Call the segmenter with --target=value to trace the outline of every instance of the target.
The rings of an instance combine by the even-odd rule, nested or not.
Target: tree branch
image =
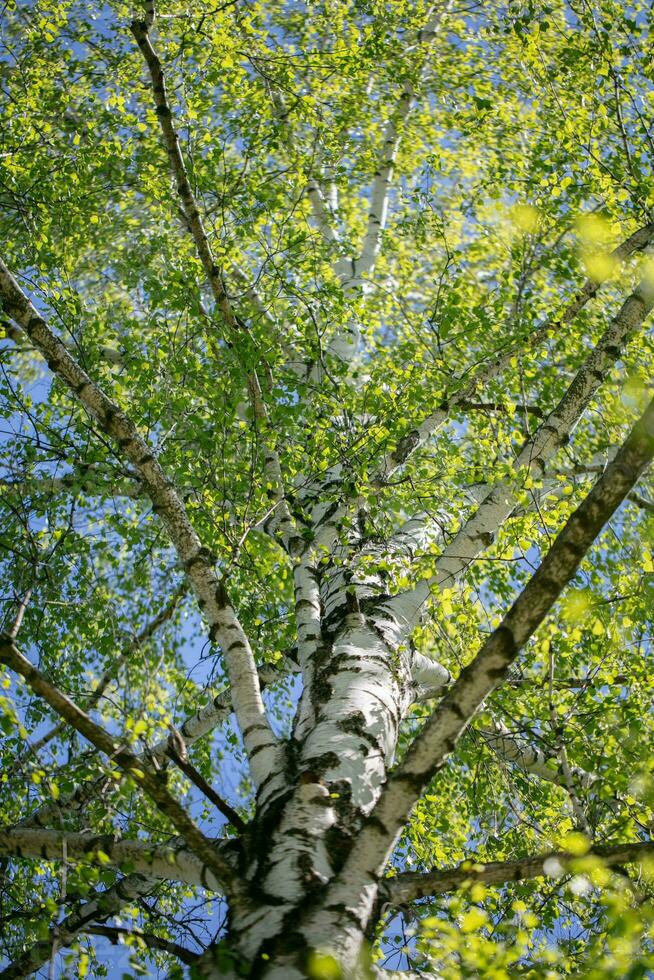
[[[101,936],[108,939],[115,946],[122,941],[134,937],[149,948],[166,952],[175,957],[188,966],[193,965],[198,958],[199,954],[173,941],[136,929],[130,929],[114,926],[98,926],[92,925],[83,931],[88,934]]]
[[[503,413],[507,411],[507,407],[501,403],[495,402],[485,402],[463,401],[458,403],[457,408],[463,412],[476,411],[491,413]],[[527,405],[520,405],[520,410],[541,419],[545,417],[546,413],[537,406]]]
[[[465,668],[414,741],[397,770],[391,775],[354,848],[331,887],[327,907],[352,900],[353,894],[360,905],[363,889],[370,891],[370,880],[381,874],[399,833],[415,803],[453,750],[459,738],[489,694],[501,683],[526,642],[539,626],[567,584],[574,576],[588,550],[606,523],[631,490],[654,455],[654,399],[640,420],[636,423],[620,450],[558,535],[540,566],[498,627],[488,638],[472,662]]]
[[[482,737],[497,756],[540,778],[565,788],[566,784],[565,777],[560,768],[560,764],[554,755],[548,755],[536,746],[508,730],[503,724],[497,723],[491,731],[480,730]],[[596,776],[578,767],[571,767],[572,774],[582,787],[587,788],[596,780]],[[555,766],[549,766],[552,761]]]
[[[318,229],[325,240],[330,244],[334,244],[338,243],[339,239],[338,235],[332,225],[331,219],[322,190],[315,179],[311,179],[307,185],[306,189],[306,193],[311,205]]]
[[[48,962],[55,946],[62,947],[70,946],[82,932],[94,931],[89,924],[94,921],[103,921],[118,913],[124,905],[130,904],[152,891],[158,883],[155,879],[137,874],[130,874],[103,891],[95,890],[91,899],[79,905],[61,922],[53,926],[49,931],[47,938],[40,940],[24,952],[0,972],[0,980],[19,980],[37,971]],[[3,846],[0,838],[0,851]],[[60,849],[59,860],[62,857]]]
[[[189,179],[167,96],[166,83],[161,62],[150,41],[149,32],[155,21],[154,0],[149,0],[144,20],[133,19],[130,28],[146,63],[150,76],[157,116],[169,161],[183,209],[186,222],[195,242],[196,248],[216,302],[228,326],[233,329],[238,325],[226,290],[223,272],[215,261]]]
[[[389,198],[395,165],[403,128],[416,100],[416,86],[407,80],[401,91],[394,110],[390,115],[384,130],[376,171],[370,194],[370,205],[367,226],[360,255],[356,260],[343,259],[336,265],[344,290],[359,284],[361,276],[372,271],[381,248],[382,235],[387,223]],[[429,48],[436,36],[436,28],[449,4],[435,4],[431,9],[425,27],[417,34],[417,42]],[[429,58],[425,55],[418,79],[418,86],[424,82],[429,66]]]
[[[112,782],[104,776],[81,784],[59,801],[45,803],[18,823],[22,827],[43,826],[58,817],[63,809],[68,813],[82,810],[86,804],[97,798]],[[179,730],[187,749],[223,722],[232,712],[231,691],[227,688],[212,698],[206,706],[186,718]],[[165,765],[169,744],[167,735],[148,749],[147,757],[160,766]],[[259,678],[262,689],[282,679],[289,672],[263,666],[259,671]],[[144,753],[140,753],[138,759],[144,758]]]
[[[649,500],[636,492],[629,493],[629,500],[635,503],[639,507],[649,513],[654,513],[654,502]]]
[[[56,494],[66,494],[73,495],[80,492],[112,498],[125,497],[131,499],[143,498],[146,494],[144,489],[139,483],[125,480],[119,483],[108,480],[102,483],[93,476],[72,474],[61,477],[39,477],[32,479],[14,479],[0,478],[0,489],[16,493],[22,496],[43,496],[50,497]]]
[[[220,893],[226,891],[222,875],[217,877],[210,865],[206,864],[180,837],[165,844],[154,844],[149,841],[122,839],[109,834],[77,833],[39,828],[0,828],[0,856],[59,862],[66,860],[118,870],[129,867],[130,873],[145,877],[182,882]],[[223,841],[213,839],[210,844],[216,853]]]
[[[373,486],[382,486],[397,469],[441,427],[453,411],[467,402],[475,401],[479,390],[500,374],[508,365],[511,358],[525,341],[533,348],[549,335],[571,323],[583,307],[596,296],[604,279],[588,279],[571,301],[556,315],[543,320],[527,337],[520,335],[507,345],[504,350],[467,372],[468,378],[464,375],[459,377],[434,412],[404,435],[393,450],[383,458],[371,480]],[[612,262],[624,262],[632,255],[646,248],[654,238],[654,222],[640,228],[614,249],[611,255]]]
[[[163,625],[171,619],[186,591],[186,584],[184,580],[177,588],[168,604],[137,634],[117,657],[108,670],[104,672],[97,685],[89,697],[86,706],[87,712],[97,705],[109,685],[116,676],[122,666],[129,661],[133,654],[141,648],[156,632]],[[30,752],[37,752],[43,748],[66,728],[65,722],[61,722],[30,745]],[[18,758],[11,772],[21,763],[21,758]]]
[[[479,863],[469,860],[456,867],[424,873],[406,872],[384,880],[381,890],[382,900],[396,906],[428,897],[453,891],[465,884],[478,882],[488,885],[499,885],[509,882],[562,873],[568,869],[574,871],[574,861],[580,858],[566,851],[552,852],[501,862]],[[654,854],[654,841],[594,846],[585,857],[597,857],[609,866],[642,862]]]
[[[53,372],[70,388],[108,436],[115,440],[137,471],[153,504],[153,509],[161,518],[183,566],[197,594],[200,607],[209,626],[211,639],[220,643],[231,688],[233,705],[251,765],[252,776],[257,786],[268,775],[278,754],[278,744],[267,719],[258,682],[256,665],[249,642],[236,615],[223,581],[218,579],[213,568],[216,559],[201,543],[175,487],[165,474],[152,451],[131,420],[79,366],[23,293],[4,263],[0,259],[0,299],[6,312],[21,326]]]
[[[542,478],[546,461],[565,443],[611,368],[619,357],[631,334],[644,321],[654,306],[654,289],[644,279],[635,291],[623,304],[594,349],[583,363],[556,407],[539,426],[531,438],[527,440],[513,465],[514,477],[492,485],[471,517],[464,523],[436,561],[434,576],[422,581],[411,591],[399,594],[388,602],[388,607],[411,627],[417,622],[422,607],[435,588],[451,585],[480,552],[494,541],[499,528],[512,512],[516,504],[521,482],[530,474]]]
[[[18,650],[9,636],[0,636],[0,661],[22,676],[34,692],[41,697],[64,719],[142,788],[185,840],[189,846],[229,891],[234,887],[235,881],[232,869],[216,852],[213,843],[207,838],[181,805],[170,793],[162,780],[161,776],[94,722],[36,669]]]
[[[188,177],[166,90],[166,83],[162,64],[151,43],[148,31],[154,22],[154,0],[150,0],[145,21],[133,20],[130,27],[148,68],[160,128],[186,221],[215,300],[228,327],[235,334],[247,328],[242,319],[235,314],[226,290],[223,270],[216,263]],[[273,485],[276,505],[273,516],[266,529],[272,534],[279,528],[288,551],[302,549],[302,539],[298,534],[286,500],[280,462],[273,444],[274,440],[257,372],[253,370],[247,374],[248,396],[255,420],[261,424],[264,436],[264,466],[266,474]]]
[[[188,760],[185,756],[186,751],[184,741],[180,733],[175,730],[174,736],[170,736],[167,754],[187,777],[218,809],[234,827],[240,835],[246,830],[246,825],[238,813],[221,797]]]

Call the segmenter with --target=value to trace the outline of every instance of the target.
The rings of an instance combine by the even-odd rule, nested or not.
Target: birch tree
[[[1,977],[155,975],[283,980],[389,977],[645,977],[654,967],[652,713],[653,512],[652,308],[654,304],[653,47],[648,5],[586,0],[490,4],[396,0],[235,0],[214,4],[5,0],[1,36],[0,260],[1,564]]]

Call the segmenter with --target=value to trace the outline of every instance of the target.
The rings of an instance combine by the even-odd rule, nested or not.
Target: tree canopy
[[[0,308],[0,564],[1,572],[0,977],[154,975],[332,980],[381,976],[642,978],[654,971],[654,733],[652,663],[654,515],[651,309],[654,305],[654,45],[649,4],[598,0],[478,3],[473,0],[200,0],[196,4],[4,0],[0,33]]]

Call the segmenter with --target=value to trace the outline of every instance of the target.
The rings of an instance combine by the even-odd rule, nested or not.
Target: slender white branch
[[[330,244],[334,244],[338,243],[339,239],[338,235],[333,226],[325,198],[319,184],[314,180],[310,180],[306,189],[307,196],[311,204],[316,223],[319,230],[324,239]]]
[[[417,42],[427,50],[422,51],[423,62],[416,84],[405,82],[395,105],[390,114],[384,130],[375,174],[370,193],[370,204],[367,225],[360,254],[354,262],[341,261],[336,267],[343,286],[347,290],[360,284],[361,278],[372,270],[381,249],[382,235],[387,223],[390,193],[397,156],[404,127],[410,112],[416,102],[416,94],[425,80],[430,68],[429,49],[437,35],[436,28],[450,4],[435,4],[431,9],[424,28],[418,32]]]
[[[534,434],[524,445],[513,465],[514,476],[492,485],[474,513],[463,525],[436,561],[434,575],[418,584],[412,591],[401,594],[389,601],[388,606],[394,614],[402,617],[410,629],[418,621],[422,607],[434,590],[453,583],[485,547],[492,543],[500,527],[514,509],[521,486],[530,474],[542,479],[547,461],[566,442],[611,368],[619,358],[632,333],[642,324],[654,306],[654,288],[644,279],[613,319],[597,345],[583,363],[557,406],[540,425]]]
[[[365,276],[372,271],[381,248],[382,236],[387,222],[390,193],[395,165],[403,129],[410,111],[415,101],[416,88],[410,81],[406,81],[385,126],[375,174],[370,193],[369,213],[361,251],[357,257],[341,256],[334,264],[334,271],[346,296],[357,292],[365,286]],[[353,360],[358,348],[360,337],[359,327],[355,317],[350,317],[344,325],[338,329],[327,345],[327,353],[347,364]],[[418,43],[426,42],[428,48],[436,35],[435,29],[447,5],[435,5],[430,10],[425,28],[417,34]],[[315,192],[310,195],[323,235],[330,241],[338,241],[329,224],[325,225],[327,216],[322,194],[316,185]],[[418,86],[423,83],[429,67],[429,60],[426,54],[419,75]],[[317,366],[313,372],[314,381],[320,378],[320,370]]]
[[[442,689],[451,683],[452,677],[451,672],[437,660],[414,651],[411,658],[411,673],[412,679],[418,690],[418,700],[426,700],[435,697]]]
[[[339,237],[335,227],[319,182],[315,177],[310,176],[305,189],[319,233],[328,244],[338,243]],[[289,112],[283,95],[266,80],[267,87],[270,93],[273,106],[274,115],[283,132],[289,157],[294,151],[294,139],[290,121]],[[256,61],[252,63],[256,66]]]
[[[546,753],[532,743],[511,732],[504,724],[497,722],[492,730],[481,730],[480,733],[491,749],[501,758],[540,778],[560,786],[566,787],[566,778],[555,755]],[[588,788],[596,780],[597,776],[578,767],[570,767],[575,779],[581,787]]]
[[[115,441],[134,467],[164,525],[198,597],[199,604],[210,628],[211,638],[220,644],[229,678],[235,712],[251,762],[253,779],[257,785],[267,776],[277,757],[278,745],[266,716],[258,681],[257,669],[251,647],[228,596],[225,585],[214,573],[215,559],[201,543],[177,491],[162,469],[151,448],[140,434],[131,420],[79,366],[24,294],[7,268],[0,259],[0,298],[6,313],[17,322],[43,356],[51,370],[69,387],[85,408],[98,422],[105,433]]]
[[[217,892],[224,891],[224,885],[181,838],[165,844],[154,844],[138,840],[124,839],[105,834],[75,833],[65,831],[22,827],[0,829],[0,853],[4,856],[58,862],[66,860],[119,870],[127,864],[133,873],[153,878],[183,882]],[[217,850],[219,842],[213,840],[212,844]]]

